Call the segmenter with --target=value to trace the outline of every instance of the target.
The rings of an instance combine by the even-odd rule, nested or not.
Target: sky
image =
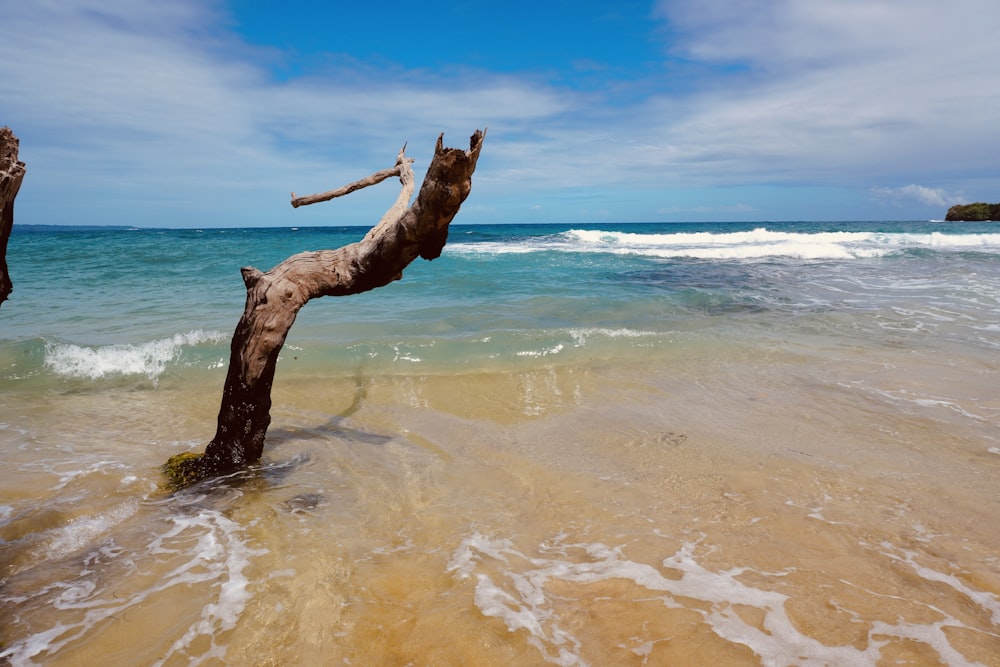
[[[28,171],[17,200],[15,223],[207,227],[373,225],[399,194],[393,180],[330,202],[292,209],[288,195],[327,191],[391,166],[404,142],[419,181],[441,132],[446,145],[465,148],[475,129],[489,129],[469,196],[456,223],[536,223],[942,219],[950,204],[1000,200],[1000,5],[996,0],[670,0],[596,2],[467,0],[363,3],[238,0],[3,0],[0,4],[0,123],[14,130]]]

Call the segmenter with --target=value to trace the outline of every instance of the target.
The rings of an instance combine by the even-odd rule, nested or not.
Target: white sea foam
[[[573,244],[586,249],[623,254],[641,255],[655,257],[711,259],[755,259],[781,257],[804,259],[844,259],[881,256],[894,248],[877,242],[875,234],[866,232],[792,233],[769,231],[763,227],[746,232],[718,233],[703,232],[670,234],[640,234],[579,230],[569,230],[565,235]]]
[[[38,558],[59,559],[81,550],[94,543],[102,536],[131,516],[137,511],[137,502],[128,500],[104,512],[89,516],[81,516],[58,528],[52,529],[36,550]]]
[[[559,354],[564,348],[563,344],[559,343],[550,347],[537,350],[523,350],[516,353],[518,357],[544,357]]]
[[[622,339],[640,340],[644,339],[655,340],[662,336],[661,333],[623,328],[616,329],[597,327],[577,328],[544,330],[544,338],[540,340],[534,340],[527,343],[528,347],[513,353],[518,357],[539,359],[558,356],[572,349],[586,348],[589,344],[604,341]]]
[[[575,328],[567,331],[572,338],[576,347],[582,347],[586,345],[588,339],[593,338],[622,339],[620,338],[632,339],[636,339],[659,336],[660,334],[650,331],[642,331],[625,328],[612,329],[606,328],[593,327],[589,328]]]
[[[0,652],[0,662],[6,659],[14,667],[36,665],[35,659],[50,659],[67,645],[85,635],[97,625],[121,614],[163,591],[175,587],[217,590],[215,599],[203,607],[201,615],[172,645],[156,665],[182,661],[192,666],[212,659],[223,661],[227,647],[217,644],[220,634],[235,627],[251,595],[244,571],[251,558],[264,552],[247,545],[243,527],[215,510],[200,510],[189,514],[179,514],[169,517],[167,530],[153,538],[142,550],[126,550],[110,544],[96,550],[83,561],[84,568],[75,579],[55,583],[32,593],[32,597],[45,600],[64,613],[54,625],[10,644]],[[159,561],[176,563],[165,575],[146,588],[126,593],[121,580],[106,580],[105,571],[123,558],[153,556]],[[102,532],[109,522],[119,522],[129,512],[119,508],[103,515],[74,522],[65,527],[64,543],[74,546],[91,541]],[[207,637],[208,649],[192,649],[197,639]],[[0,602],[5,605],[25,601],[0,596]]]
[[[402,344],[393,344],[391,347],[394,353],[393,362],[405,361],[406,362],[418,363],[422,361],[422,359],[414,354],[403,349],[401,350]]]
[[[676,578],[665,576],[658,567],[626,559],[620,549],[597,543],[559,545],[558,540],[538,548],[543,555],[535,558],[518,551],[510,540],[474,534],[462,541],[449,562],[448,570],[462,578],[476,577],[474,603],[484,615],[503,621],[511,633],[522,632],[547,662],[567,667],[587,665],[580,650],[588,638],[571,633],[558,610],[559,597],[548,592],[547,586],[554,582],[587,584],[615,579],[630,581],[650,592],[644,599],[659,599],[668,608],[684,608],[701,614],[712,632],[725,640],[751,648],[764,665],[870,665],[879,661],[881,648],[894,638],[908,638],[928,644],[950,665],[967,666],[972,664],[949,644],[946,629],[963,626],[961,622],[938,609],[941,620],[927,624],[873,622],[864,650],[853,645],[830,646],[799,631],[786,612],[787,594],[744,584],[738,577],[748,570],[739,567],[714,573],[700,565],[694,557],[696,544],[688,543],[662,561],[663,566],[680,575]],[[900,558],[925,580],[949,584],[995,616],[998,610],[994,597],[973,590],[950,575],[944,575],[916,564],[911,553]],[[734,611],[734,604],[757,608],[763,613],[761,625],[750,624]],[[630,648],[634,654],[648,655],[655,647],[647,643]],[[762,573],[768,578],[786,576],[786,572]],[[705,603],[691,605],[691,599]]]
[[[914,551],[904,550],[897,554],[895,546],[884,542],[882,546],[886,551],[886,555],[907,564],[921,577],[927,581],[942,583],[952,588],[991,616],[994,624],[1000,625],[1000,598],[991,593],[973,589],[955,575],[939,572],[916,562],[917,555]]]
[[[874,258],[915,248],[926,248],[940,250],[977,250],[1000,253],[1000,234],[946,234],[939,232],[912,234],[873,232],[777,232],[762,227],[747,231],[722,233],[702,232],[642,234],[614,231],[572,229],[559,235],[507,242],[459,243],[448,246],[446,252],[495,255],[550,251],[587,252],[669,258],[744,260],[775,258],[791,258],[809,260],[844,260]]]
[[[912,390],[902,389],[884,389],[872,386],[860,381],[848,383],[839,383],[837,385],[850,389],[859,391],[890,403],[910,414],[932,414],[938,410],[943,410],[971,420],[988,424],[992,424],[996,418],[996,414],[977,414],[965,408],[954,400],[948,398],[932,396],[918,396]],[[912,406],[916,406],[920,410],[915,410]],[[987,406],[981,406],[984,410]]]
[[[163,665],[177,654],[188,655],[189,665],[197,665],[209,659],[223,661],[227,648],[216,643],[219,634],[235,627],[251,595],[248,586],[249,582],[244,572],[252,556],[263,554],[263,550],[250,548],[242,539],[242,527],[217,512],[203,512],[188,521],[178,520],[174,530],[163,538],[177,536],[191,528],[210,528],[201,534],[196,548],[197,558],[190,560],[171,574],[177,575],[175,583],[184,583],[212,581],[219,584],[218,600],[203,607],[201,618],[191,625],[183,636],[176,640],[163,658],[153,665]],[[188,650],[199,637],[209,637],[210,648],[202,655],[189,655]],[[212,563],[210,567],[204,568],[204,562]]]
[[[176,360],[185,348],[207,343],[215,343],[225,339],[222,333],[197,330],[141,344],[121,344],[93,347],[64,343],[47,343],[44,364],[52,372],[61,376],[94,379],[117,375],[141,375],[155,381],[164,371],[168,364]]]
[[[539,240],[533,239],[529,242],[502,242],[452,243],[445,246],[444,253],[450,254],[483,255],[526,254],[546,251],[552,249],[559,249],[553,244]]]

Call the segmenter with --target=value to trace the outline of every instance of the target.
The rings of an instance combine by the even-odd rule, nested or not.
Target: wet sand
[[[996,493],[1000,455],[988,400],[999,369],[986,358],[971,372],[887,343],[884,349],[796,354],[794,343],[782,348],[732,349],[722,356],[690,350],[690,356],[635,365],[593,364],[502,372],[326,379],[279,372],[269,441],[261,469],[218,484],[171,495],[159,491],[156,464],[209,436],[218,400],[213,386],[70,393],[8,406],[7,429],[1,429],[3,500],[9,516],[2,537],[4,649],[13,664],[453,664],[1000,665],[1000,500]],[[948,399],[935,406],[919,388],[948,381]]]

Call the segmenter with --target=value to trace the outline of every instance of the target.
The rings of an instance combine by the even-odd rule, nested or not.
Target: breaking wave
[[[93,347],[67,343],[45,342],[44,367],[58,376],[71,378],[98,379],[114,376],[143,376],[155,382],[171,363],[177,362],[187,349],[206,344],[217,344],[227,337],[219,332],[209,332],[198,330],[140,344],[117,344]]]
[[[1000,233],[965,234],[861,232],[852,231],[802,233],[774,231],[761,227],[750,231],[728,232],[638,233],[574,229],[555,235],[525,238],[521,240],[477,243],[458,243],[448,246],[448,252],[501,254],[551,251],[614,254],[663,258],[681,258],[719,260],[748,260],[778,258],[788,258],[808,260],[845,260],[874,258],[920,250],[949,251],[976,251],[1000,254]]]

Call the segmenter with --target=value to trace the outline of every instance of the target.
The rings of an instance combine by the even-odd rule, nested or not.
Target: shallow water
[[[66,334],[53,313],[34,325],[18,310],[0,348],[0,553],[1,655],[13,664],[140,665],[224,664],[891,665],[1000,665],[1000,438],[998,269],[992,256],[924,257],[911,249],[903,259],[729,261],[698,259],[678,265],[602,252],[573,257],[574,264],[594,263],[586,289],[563,288],[562,250],[533,249],[567,238],[527,236],[499,250],[459,246],[430,269],[453,270],[455,281],[427,271],[378,302],[310,304],[281,355],[265,459],[254,470],[172,495],[161,490],[158,465],[174,453],[202,446],[214,429],[228,338],[207,319],[203,329],[176,322],[152,338],[87,328],[65,312]],[[492,300],[494,268],[517,267],[529,275]],[[538,258],[557,268],[551,283],[539,282]],[[163,313],[178,305],[148,294],[146,306]],[[647,234],[637,245],[664,246]]]

